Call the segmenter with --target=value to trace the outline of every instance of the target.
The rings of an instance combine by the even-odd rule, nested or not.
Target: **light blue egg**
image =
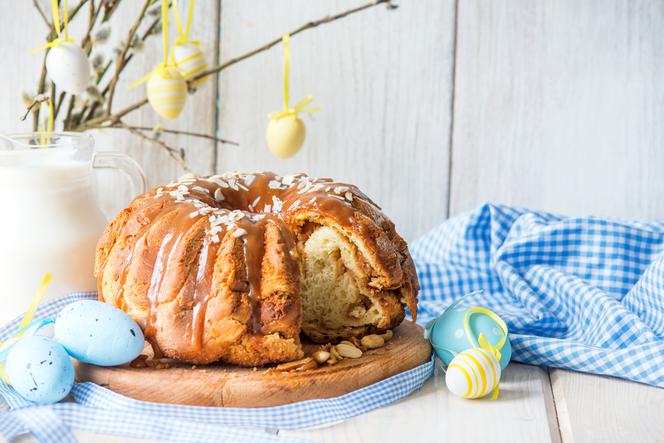
[[[110,305],[101,302],[90,300],[83,300],[69,305],[60,312],[56,319],[54,329],[54,338],[63,345],[68,353],[80,361],[100,366],[114,366],[128,363],[135,359],[142,352],[144,345],[144,336],[141,329],[135,321],[122,311]]]
[[[74,368],[70,357],[62,346],[48,337],[39,335],[34,335],[22,339],[13,346],[9,352],[5,367],[7,375],[11,384],[20,395],[29,400],[41,404],[45,404],[57,402],[68,395],[74,383]]]
[[[437,356],[448,366],[455,355],[468,349],[473,348],[473,344],[469,341],[464,329],[464,318],[468,308],[453,304],[441,315],[427,325],[427,334],[433,346]],[[480,313],[475,313],[469,317],[469,326],[472,334],[476,340],[480,333],[484,333],[490,343],[495,345],[503,338],[504,332],[498,323],[488,316]],[[502,370],[508,365],[512,353],[510,340],[508,336],[504,345],[500,350],[501,356],[500,362]]]

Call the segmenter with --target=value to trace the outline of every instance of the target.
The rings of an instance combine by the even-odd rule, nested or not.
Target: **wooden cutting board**
[[[247,407],[264,407],[281,405],[311,399],[337,397],[413,368],[429,360],[431,355],[430,343],[423,338],[423,329],[413,322],[405,321],[394,332],[394,337],[381,348],[367,351],[359,359],[345,359],[333,365],[324,365],[311,370],[283,372],[272,367],[254,368],[242,368],[226,365],[193,366],[189,364],[171,364],[161,369],[153,367],[133,368],[128,366],[107,368],[81,364],[77,368],[77,380],[82,381],[91,381],[134,399],[154,402],[206,406]],[[307,355],[320,346],[306,344],[304,348]]]

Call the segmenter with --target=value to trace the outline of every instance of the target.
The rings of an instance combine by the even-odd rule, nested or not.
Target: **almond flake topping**
[[[283,203],[280,199],[275,196],[272,196],[273,206],[273,210],[274,212],[278,212],[281,210]]]
[[[221,192],[221,188],[217,188],[215,191],[214,196],[215,200],[220,202],[225,200],[225,197],[222,191]]]
[[[237,238],[247,234],[247,231],[244,229],[242,228],[238,228],[232,232],[233,237]]]
[[[210,192],[209,189],[196,185],[191,188],[193,190],[194,190],[205,193],[209,193]]]

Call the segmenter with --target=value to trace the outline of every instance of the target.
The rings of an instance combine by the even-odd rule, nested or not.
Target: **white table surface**
[[[486,399],[473,401],[456,398],[447,391],[442,374],[438,373],[419,391],[397,403],[328,427],[301,431],[279,431],[280,436],[297,436],[320,442],[427,442],[431,441],[476,442],[631,442],[664,442],[664,390],[627,381],[560,370],[549,370],[513,363],[504,371],[500,397],[496,402]],[[74,431],[81,442],[107,443],[149,441],[115,436],[104,436],[86,432]],[[28,437],[24,437],[21,442],[34,441]]]

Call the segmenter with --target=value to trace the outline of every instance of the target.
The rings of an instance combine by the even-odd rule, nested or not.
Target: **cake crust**
[[[220,361],[247,366],[301,359],[300,331],[317,341],[334,340],[383,331],[397,326],[405,317],[404,305],[416,317],[418,284],[414,266],[405,241],[398,235],[393,224],[372,201],[355,186],[300,174],[284,177],[267,172],[247,174],[236,173],[203,177],[187,176],[138,197],[110,223],[98,242],[95,267],[100,299],[125,311],[141,325],[147,338],[159,352],[170,358],[197,363]],[[348,322],[327,326],[308,310],[303,331],[302,291],[307,295],[307,278],[305,250],[312,233],[324,227],[344,252],[336,269],[346,273],[357,293],[357,302],[349,306]],[[362,311],[372,307],[371,315]]]

